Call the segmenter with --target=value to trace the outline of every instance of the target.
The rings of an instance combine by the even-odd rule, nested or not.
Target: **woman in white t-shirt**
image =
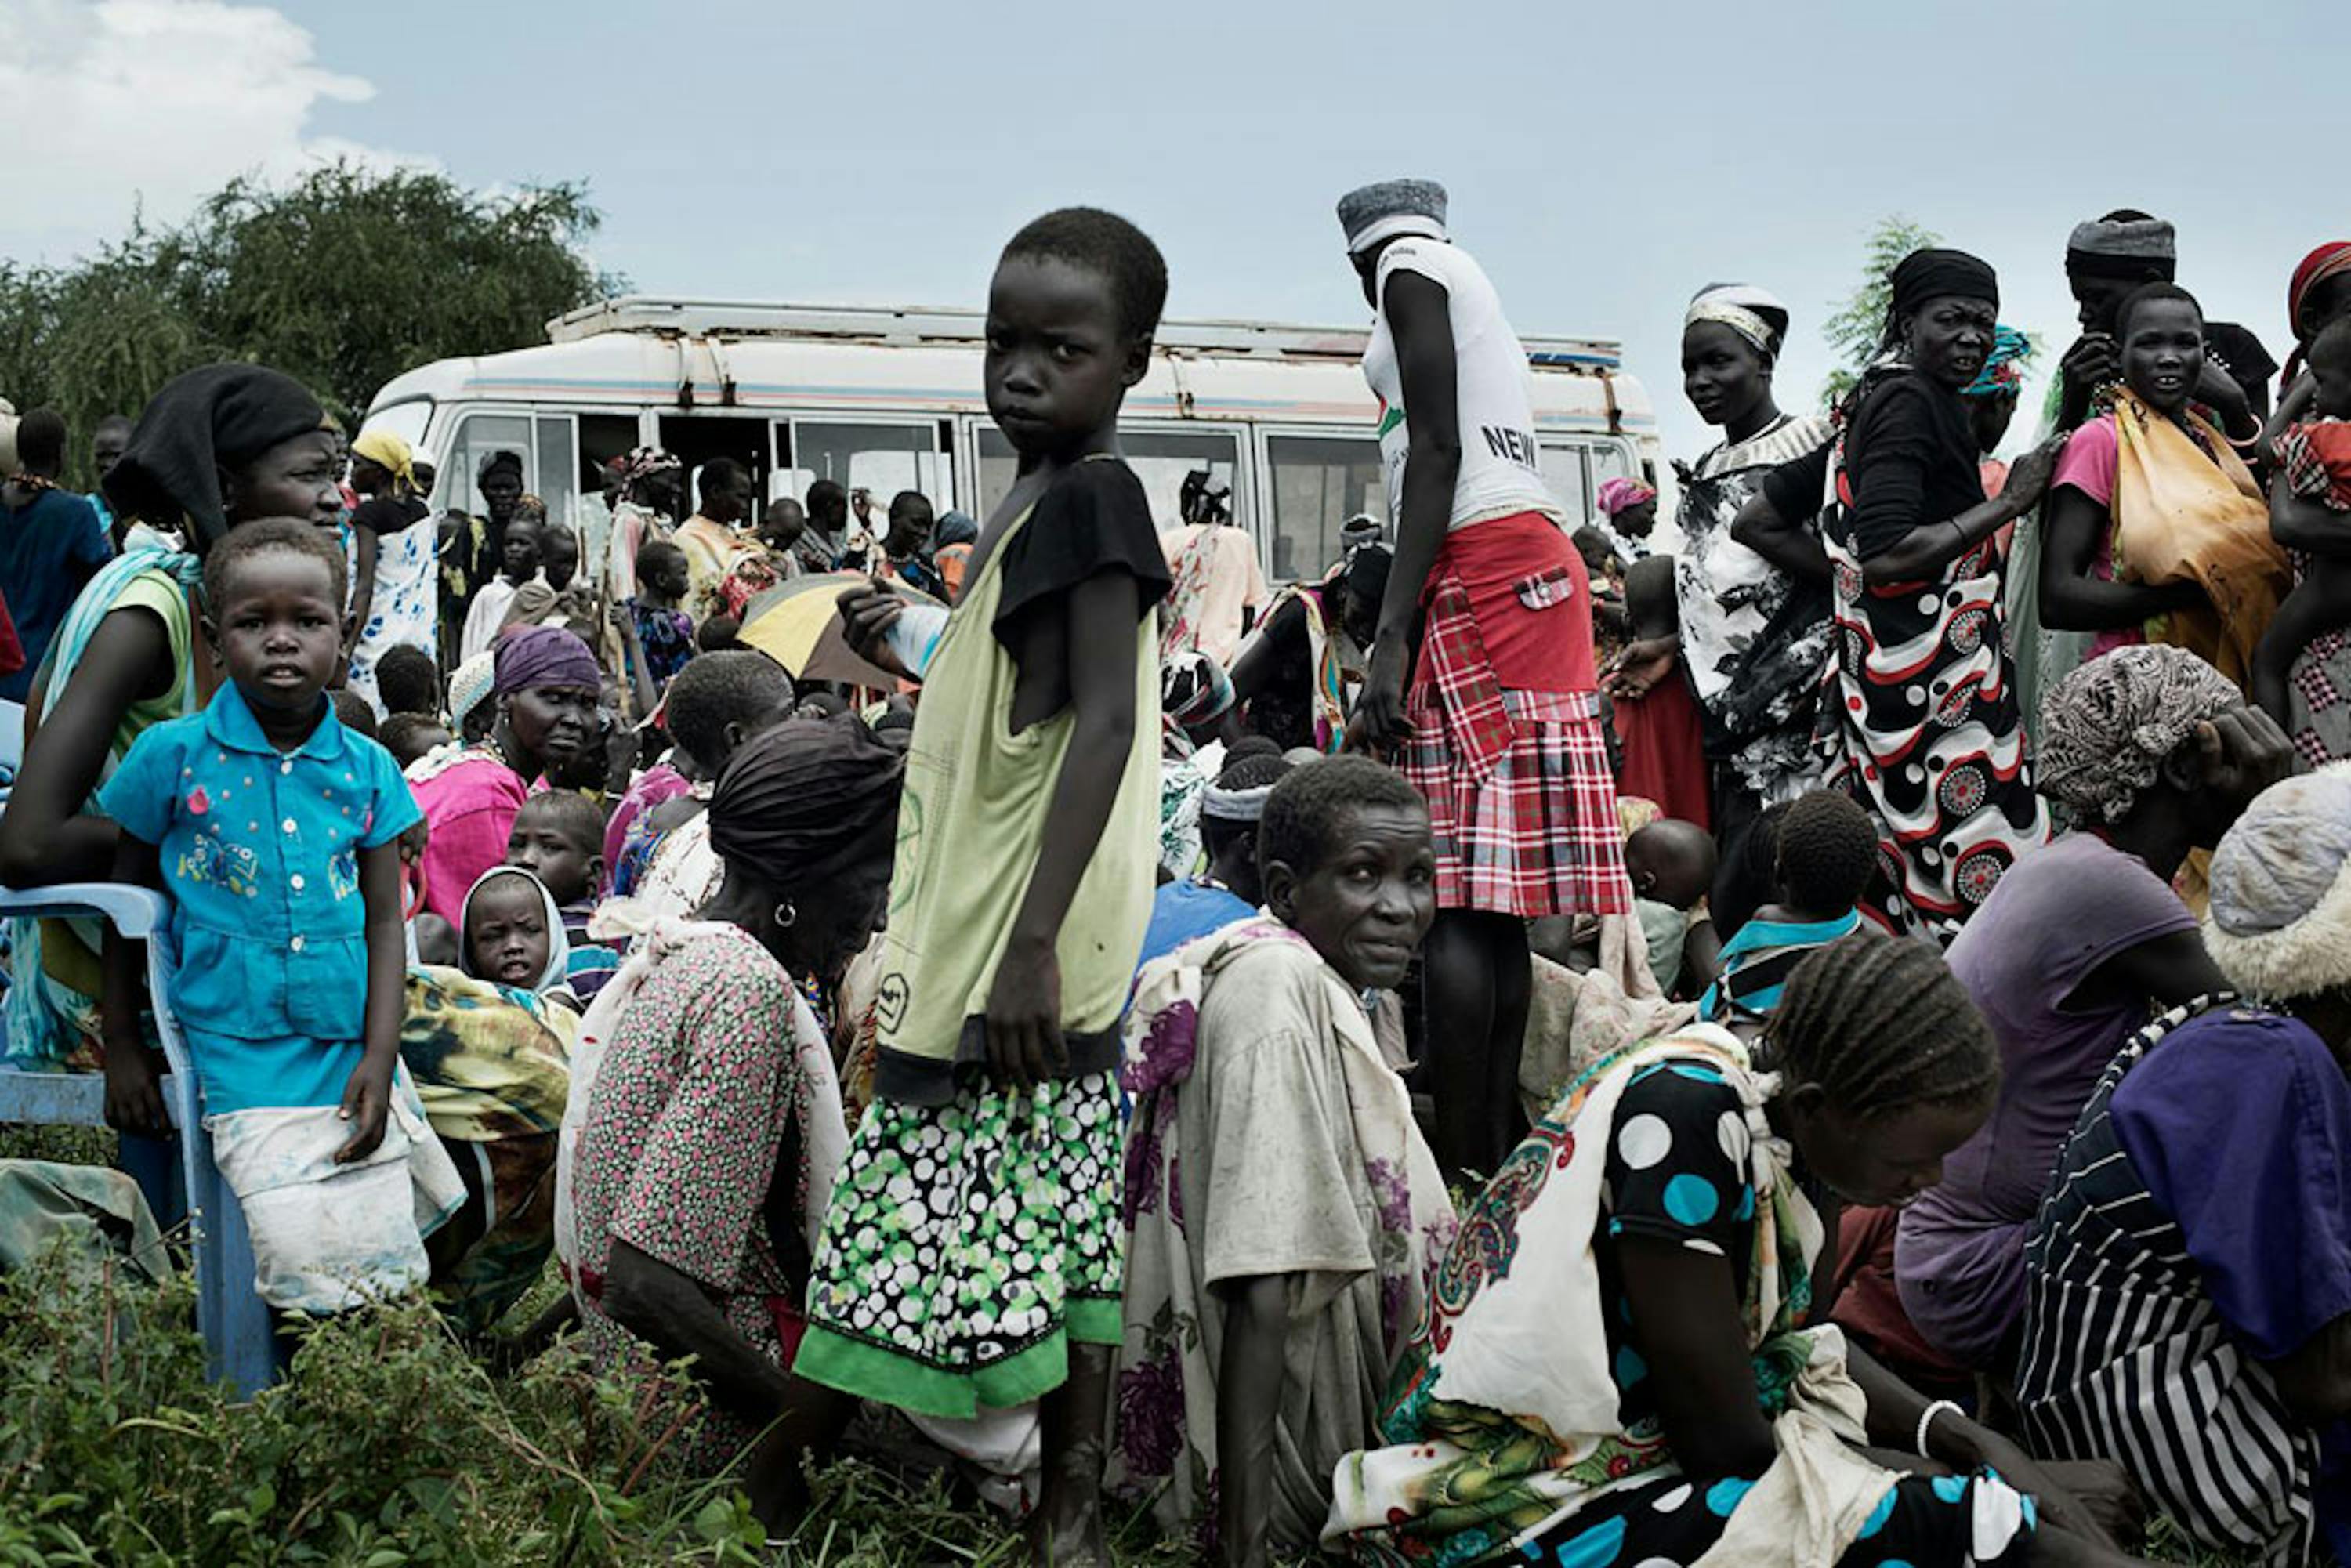
[[[1378,315],[1363,366],[1381,405],[1380,441],[1398,538],[1364,693],[1351,728],[1353,745],[1391,754],[1430,804],[1439,914],[1425,946],[1439,1156],[1451,1171],[1494,1171],[1520,1134],[1515,1085],[1531,990],[1527,920],[1578,913],[1623,916],[1632,908],[1598,705],[1588,580],[1539,466],[1526,355],[1482,269],[1446,237],[1446,193],[1432,182],[1403,180],[1364,187],[1338,204],[1350,257]]]

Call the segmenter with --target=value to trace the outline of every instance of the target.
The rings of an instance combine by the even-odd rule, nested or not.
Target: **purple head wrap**
[[[516,630],[498,640],[495,651],[494,693],[501,696],[536,686],[601,691],[603,674],[587,643],[567,629],[549,625]]]

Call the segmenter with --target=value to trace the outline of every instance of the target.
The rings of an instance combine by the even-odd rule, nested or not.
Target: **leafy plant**
[[[1823,407],[1834,409],[1857,383],[1860,374],[1882,347],[1889,310],[1893,268],[1913,251],[1940,244],[1940,235],[1897,214],[1880,220],[1865,241],[1863,277],[1854,292],[1839,302],[1823,325],[1823,331],[1839,362],[1823,382]]]

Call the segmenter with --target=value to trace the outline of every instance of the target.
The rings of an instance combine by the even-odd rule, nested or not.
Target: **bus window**
[[[886,509],[892,497],[904,489],[919,490],[932,504],[941,513],[956,506],[951,461],[939,446],[936,422],[851,423],[793,419],[790,423],[790,459],[794,471],[786,493],[802,497],[816,479],[830,478],[852,490],[862,488],[871,494],[877,517]]]
[[[1539,454],[1541,473],[1560,504],[1572,529],[1586,525],[1594,516],[1585,465],[1586,447],[1577,445],[1542,445]]]
[[[569,415],[539,415],[536,421],[538,495],[546,506],[549,517],[558,523],[576,528],[580,521],[576,507],[578,464],[574,448],[572,422]]]
[[[1120,453],[1143,483],[1155,527],[1163,530],[1177,526],[1181,519],[1179,503],[1182,482],[1187,474],[1202,467],[1218,471],[1234,486],[1235,522],[1246,528],[1248,509],[1238,474],[1238,434],[1233,432],[1122,431],[1119,437]],[[991,425],[977,432],[979,496],[983,518],[1008,494],[1017,474],[1017,461],[1007,437]]]
[[[1267,445],[1272,485],[1271,577],[1288,581],[1319,576],[1340,559],[1340,533],[1348,517],[1365,512],[1384,524],[1388,521],[1384,473],[1376,439],[1370,437],[1268,435]]]
[[[471,413],[459,423],[447,462],[436,480],[436,492],[449,507],[476,514],[482,507],[476,480],[480,466],[495,451],[512,451],[522,462],[525,492],[531,493],[535,479],[536,452],[531,420],[523,414]]]
[[[1637,475],[1633,455],[1623,444],[1609,443],[1589,448],[1595,492],[1597,486],[1613,477],[1636,478]]]

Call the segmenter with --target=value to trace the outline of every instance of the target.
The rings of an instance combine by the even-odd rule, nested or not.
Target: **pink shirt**
[[[2109,522],[2102,532],[2092,570],[2098,580],[2115,580],[2113,507],[2118,475],[2119,445],[2115,416],[2110,412],[2085,423],[2070,437],[2052,478],[2052,487],[2072,486],[2106,509]],[[2095,658],[2117,647],[2143,643],[2146,636],[2139,627],[2103,630],[2093,640],[2085,657]]]
[[[525,784],[513,770],[489,753],[474,751],[432,770],[429,758],[413,766],[410,789],[428,824],[430,838],[421,864],[424,906],[455,925],[461,922],[465,897],[481,873],[504,862],[514,819],[528,797]]]

